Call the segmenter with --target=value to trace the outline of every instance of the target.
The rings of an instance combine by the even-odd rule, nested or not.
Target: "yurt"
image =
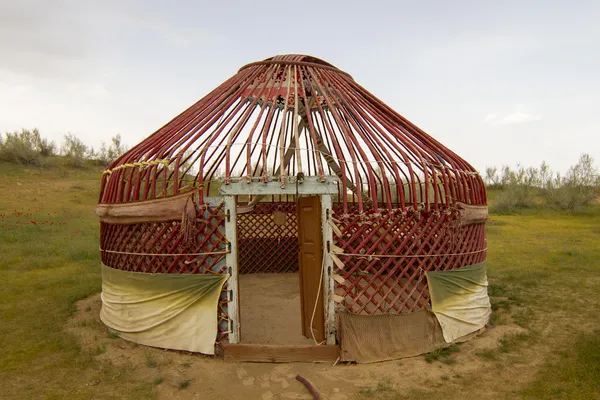
[[[96,211],[101,223],[102,321],[124,339],[150,346],[210,354],[224,354],[226,359],[265,361],[324,360],[371,362],[417,355],[466,338],[485,328],[491,312],[487,292],[485,223],[487,219],[486,193],[482,178],[469,163],[379,100],[345,72],[320,59],[305,55],[280,55],[242,66],[237,73],[111,164],[102,175],[100,199]]]

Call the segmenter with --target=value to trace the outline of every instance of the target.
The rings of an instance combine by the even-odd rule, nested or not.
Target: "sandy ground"
[[[241,343],[282,344],[313,344],[312,340],[308,339],[301,334],[301,310],[299,280],[298,273],[262,273],[256,274],[241,275],[239,279],[240,290],[241,336]]]
[[[88,386],[100,393],[110,387],[114,393],[114,377],[119,376],[129,384],[143,383],[154,385],[159,399],[310,399],[308,392],[295,378],[297,373],[313,382],[323,399],[336,400],[360,398],[359,391],[363,388],[375,387],[383,380],[388,381],[399,394],[414,388],[446,387],[454,393],[454,398],[464,398],[459,394],[468,388],[469,395],[476,393],[479,398],[495,399],[499,390],[517,393],[521,386],[527,382],[535,371],[531,364],[513,365],[509,368],[499,369],[475,355],[478,350],[495,348],[503,335],[522,330],[517,326],[503,325],[487,330],[480,336],[460,346],[460,352],[455,355],[456,363],[448,366],[439,362],[429,363],[421,356],[394,361],[366,365],[344,364],[289,363],[284,364],[224,362],[221,358],[146,347],[111,336],[99,318],[101,303],[99,293],[77,302],[77,311],[67,324],[66,330],[77,338],[84,351],[89,351],[94,357],[94,367],[83,371]],[[281,277],[281,285],[269,292],[257,276],[242,282],[242,288],[255,287],[261,291],[249,297],[259,304],[266,303],[266,296],[271,293],[283,299],[282,304],[290,304],[270,313],[268,325],[288,312],[294,317],[274,334],[269,334],[259,326],[266,320],[257,310],[248,309],[243,317],[247,323],[247,337],[279,338],[283,336],[291,342],[298,339],[299,317],[293,309],[298,307],[299,300],[291,289],[297,283],[293,276]],[[189,386],[180,389],[181,382],[188,382]],[[541,357],[531,352],[532,359]],[[474,379],[479,383],[475,387],[472,383]],[[285,337],[288,330],[293,333]]]

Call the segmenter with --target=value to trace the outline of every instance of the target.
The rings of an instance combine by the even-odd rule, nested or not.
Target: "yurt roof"
[[[324,183],[329,176],[336,177],[339,188],[339,203],[354,203],[358,209],[428,209],[431,205],[450,205],[458,201],[470,204],[486,204],[485,193],[482,180],[473,167],[456,154],[385,104],[360,85],[347,73],[320,59],[305,55],[280,55],[242,66],[238,72],[110,165],[103,179],[101,203],[120,203],[176,194],[184,187],[184,177],[194,176],[193,185],[200,188],[201,195],[207,195],[216,180],[225,185],[241,180],[253,184],[276,181],[283,187],[310,175]]]

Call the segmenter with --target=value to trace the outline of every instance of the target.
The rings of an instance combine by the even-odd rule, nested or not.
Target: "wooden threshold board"
[[[277,362],[281,363],[290,362],[335,362],[340,355],[340,347],[337,345],[276,345],[254,344],[228,344],[224,343],[220,345],[223,349],[224,359],[228,361],[267,362]]]

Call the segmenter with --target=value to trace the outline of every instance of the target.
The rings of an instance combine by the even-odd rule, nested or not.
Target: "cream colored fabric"
[[[487,324],[491,313],[491,307],[487,291],[488,284],[485,263],[482,263],[447,271],[426,272],[432,308],[438,320],[443,332],[444,340],[449,343],[459,338],[482,328]]]
[[[217,335],[218,316],[217,311],[220,292],[229,275],[171,274],[152,274],[124,271],[102,265],[102,307],[100,317],[106,325],[119,333],[120,337],[138,343],[156,347],[191,351],[214,355],[214,346]]]

